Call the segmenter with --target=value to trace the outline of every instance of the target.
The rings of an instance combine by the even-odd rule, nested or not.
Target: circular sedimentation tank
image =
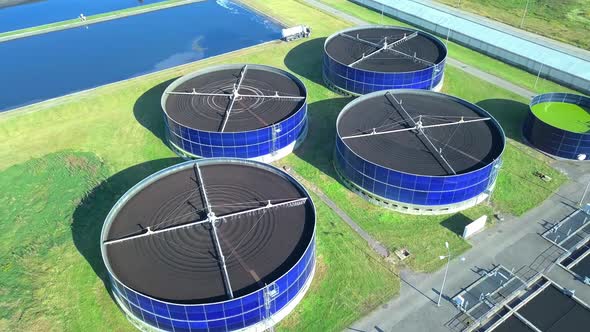
[[[305,139],[307,131],[307,93],[304,84],[293,75],[283,70],[267,66],[247,64],[235,64],[212,67],[189,74],[174,81],[164,92],[161,102],[165,117],[166,133],[169,144],[176,153],[185,158],[236,157],[268,162],[277,160],[289,154]]]
[[[455,212],[476,205],[491,195],[501,163],[501,158],[505,145],[505,134],[498,122],[483,109],[464,100],[435,92],[419,90],[390,90],[375,92],[358,98],[347,105],[338,116],[335,156],[335,166],[338,174],[352,189],[373,203],[409,214],[442,214]]]
[[[590,98],[585,96],[567,93],[549,93],[535,96],[530,103],[530,110],[524,124],[523,132],[526,139],[535,147],[542,151],[551,155],[567,159],[578,160],[590,160]]]
[[[372,25],[351,28],[335,33],[326,40],[324,45],[323,74],[324,80],[329,87],[342,94],[356,96],[382,90],[397,89],[420,89],[438,91],[442,88],[447,50],[445,45],[436,37],[425,32],[405,27]]]
[[[142,330],[175,331],[233,331],[238,330],[261,331],[274,325],[290,313],[301,300],[309,287],[315,271],[315,208],[306,190],[288,174],[270,165],[244,159],[211,158],[187,162],[165,169],[146,178],[123,195],[108,215],[101,234],[101,252],[108,274],[113,295],[132,323]]]

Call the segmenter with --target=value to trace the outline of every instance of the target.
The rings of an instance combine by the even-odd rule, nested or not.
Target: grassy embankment
[[[466,1],[448,0],[436,0],[442,3],[470,12],[520,28],[585,49],[590,50],[590,41],[587,34],[590,29],[590,0],[530,0],[523,27],[521,27],[522,18],[525,11],[527,0],[470,0]]]
[[[0,223],[0,310],[0,331],[131,331],[135,329],[126,320],[105,289],[102,281],[107,279],[99,252],[98,239],[104,218],[119,196],[139,180],[155,171],[178,162],[178,158],[164,158],[140,164],[113,175],[107,166],[95,154],[66,151],[52,154],[10,167],[0,173],[0,183],[8,184],[3,188],[7,194],[0,197],[0,214],[5,222]],[[318,215],[318,264],[311,294],[285,322],[284,326],[299,330],[312,326],[327,330],[340,328],[366,310],[364,306],[371,308],[396,293],[399,286],[395,277],[353,232],[327,207],[315,198]],[[364,282],[358,287],[351,286],[361,274]],[[316,320],[321,313],[323,320]]]
[[[96,256],[98,244],[97,230],[116,198],[141,178],[176,161],[164,143],[159,98],[170,80],[199,68],[221,63],[263,63],[288,69],[300,76],[309,89],[311,134],[300,150],[280,163],[290,165],[309,181],[317,185],[368,231],[392,249],[407,246],[414,255],[407,263],[416,270],[431,271],[440,266],[441,244],[448,240],[456,254],[470,247],[457,234],[467,218],[491,212],[491,208],[483,206],[455,216],[437,217],[411,217],[376,208],[350,192],[335,180],[331,164],[335,116],[348,99],[339,97],[325,88],[320,80],[322,38],[350,24],[290,0],[247,0],[250,4],[290,24],[301,23],[313,25],[315,39],[291,43],[270,44],[183,66],[54,101],[30,106],[22,112],[0,115],[0,171],[6,194],[2,222],[3,234],[23,234],[17,241],[7,241],[2,251],[1,302],[5,309],[0,321],[0,329],[17,330],[124,330],[130,328],[109,298],[101,280],[100,259]],[[399,280],[376,259],[365,244],[322,203],[318,201],[318,274],[310,293],[296,310],[280,327],[286,330],[302,330],[313,327],[322,330],[339,330],[391,296],[399,289]],[[516,142],[511,142],[508,147],[494,202],[497,208],[517,214],[539,203],[564,180],[541,155]],[[445,91],[480,104],[498,117],[511,137],[518,139],[520,123],[526,111],[525,100],[453,68],[447,68]],[[87,160],[94,167],[67,168],[70,156]],[[533,170],[541,170],[556,179],[548,186],[532,176]],[[91,152],[55,156],[27,162],[31,159],[64,150]],[[53,237],[43,223],[61,220]],[[109,179],[89,192],[103,178]],[[31,231],[23,231],[19,225],[26,225]],[[67,233],[67,227],[73,227],[71,238]],[[20,190],[26,184],[31,190]]]
[[[567,92],[580,93],[548,80],[540,78],[535,87],[536,75],[527,72],[477,52],[453,42],[449,42],[447,46],[449,52],[449,56],[483,71],[492,74],[519,86],[540,94],[550,92]],[[394,25],[408,26],[410,25],[387,16],[381,17],[381,14],[367,8],[358,5],[347,0],[319,0],[341,11],[373,24],[389,24]]]
[[[127,16],[144,13],[149,11],[167,8],[176,5],[181,2],[189,2],[186,0],[164,0],[164,1],[142,5],[109,12],[88,16],[87,17],[86,21],[81,22],[79,18],[56,22],[27,28],[0,33],[0,40],[6,37],[22,35],[27,35],[52,31],[58,29],[62,29],[79,26],[83,26],[108,19],[115,19]]]

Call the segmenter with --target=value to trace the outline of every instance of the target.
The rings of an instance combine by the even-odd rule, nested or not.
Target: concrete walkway
[[[572,180],[562,186],[560,190],[539,206],[519,218],[510,217],[498,225],[477,235],[469,241],[474,247],[463,255],[464,260],[453,259],[449,268],[449,277],[443,291],[443,300],[440,307],[436,306],[443,278],[444,268],[433,274],[424,274],[406,270],[401,272],[400,277],[403,281],[401,285],[400,295],[350,326],[346,331],[374,331],[378,332],[409,331],[439,331],[460,330],[465,327],[458,324],[455,317],[460,313],[449,300],[456,294],[480,277],[483,272],[488,271],[499,265],[513,269],[521,279],[528,280],[543,273],[569,288],[578,290],[575,294],[584,301],[590,303],[590,290],[553,263],[564,252],[540,236],[547,229],[574,211],[580,195],[590,178],[590,165],[563,161],[555,161],[554,166],[566,173]],[[447,63],[483,80],[511,91],[527,99],[531,98],[535,93],[449,57]],[[309,5],[358,25],[369,23],[314,0],[305,0]],[[441,244],[441,255],[446,254],[446,248]]]
[[[447,64],[457,68],[469,74],[477,77],[485,81],[513,92],[527,99],[530,99],[537,94],[535,93],[489,73],[485,72],[451,57],[447,57]],[[306,3],[318,9],[357,25],[367,25],[372,23],[370,23],[348,14],[316,0],[305,0]]]
[[[403,271],[401,276],[406,282],[401,284],[400,296],[393,299],[386,304],[350,326],[346,331],[439,331],[460,330],[465,326],[457,326],[454,317],[460,313],[449,300],[456,294],[480,277],[482,271],[488,271],[500,264],[510,269],[514,268],[516,275],[526,280],[542,273],[572,289],[576,289],[576,295],[585,302],[590,303],[590,289],[553,263],[564,252],[540,236],[548,228],[572,212],[586,183],[590,180],[590,165],[584,165],[567,162],[556,162],[556,167],[568,172],[569,176],[576,181],[570,181],[541,205],[519,218],[509,218],[505,221],[471,239],[473,248],[463,255],[465,260],[454,259],[449,266],[449,276],[443,292],[443,300],[440,307],[435,306],[440,291],[444,269],[432,274],[423,274],[410,271]],[[441,244],[441,256],[445,253],[445,248]]]
[[[379,255],[384,258],[389,257],[389,250],[365,231],[334,202],[325,195],[321,190],[291,169],[287,171],[300,182],[304,184],[306,188],[311,190],[313,192],[331,209],[355,231],[360,237],[364,239],[373,250]]]
[[[39,27],[39,29],[30,30],[30,28],[22,29],[19,34],[19,30],[6,32],[7,33],[0,34],[0,42],[3,42],[18,39],[51,32],[86,26],[98,23],[126,17],[179,6],[204,1],[206,0],[181,0],[175,2],[156,5],[145,7],[139,7],[129,8],[128,10],[110,15],[102,16],[104,14],[99,14],[91,16],[85,21],[77,20],[75,19],[67,21],[52,23],[48,24],[49,26],[45,28]]]

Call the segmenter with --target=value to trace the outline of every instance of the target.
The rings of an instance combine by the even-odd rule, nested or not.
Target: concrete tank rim
[[[327,51],[327,46],[330,41],[342,33],[368,29],[396,29],[411,32],[417,32],[421,35],[427,38],[435,44],[442,47],[444,50],[443,59],[435,64],[434,66],[430,66],[423,69],[412,71],[403,71],[387,72],[358,69],[368,73],[387,74],[393,75],[400,74],[407,74],[421,72],[433,68],[439,67],[446,62],[448,55],[448,48],[442,41],[432,34],[424,31],[412,28],[392,25],[362,25],[344,29],[334,33],[325,39],[323,50],[324,55],[328,56],[331,60],[346,67],[351,67],[347,64],[344,64],[332,57]]]
[[[288,173],[275,166],[261,162],[248,159],[219,157],[214,158],[210,158],[186,161],[166,168],[154,173],[143,179],[125,192],[117,201],[113,206],[106,217],[101,230],[100,241],[100,245],[101,257],[107,271],[108,277],[127,288],[151,300],[167,304],[181,306],[207,306],[228,303],[245,298],[260,291],[284,277],[296,267],[301,262],[305,255],[310,249],[315,250],[312,246],[316,241],[317,223],[317,213],[315,204],[308,191],[301,183]],[[257,167],[274,173],[282,177],[300,190],[309,200],[313,217],[311,221],[312,230],[309,241],[306,246],[301,255],[293,265],[281,275],[270,283],[251,292],[235,298],[221,301],[215,301],[203,303],[183,303],[170,301],[157,298],[136,290],[128,286],[119,279],[112,269],[106,251],[106,246],[104,243],[109,230],[118,213],[128,200],[134,197],[135,193],[139,192],[149,185],[162,178],[167,176],[184,170],[191,167],[195,164],[204,165],[214,165],[221,163],[233,163]]]
[[[555,94],[570,96],[575,96],[587,101],[590,105],[590,97],[583,95],[574,93],[560,92],[551,92],[549,93],[545,93],[534,96],[529,103],[529,107],[528,110],[529,114],[533,116],[535,120],[537,120],[557,131],[560,131],[572,134],[582,136],[580,137],[590,136],[590,131],[583,133],[576,132],[561,128],[548,123],[538,116],[533,112],[532,107],[539,104],[547,102],[552,102],[550,101],[541,101],[543,102],[534,101],[538,98],[540,99],[541,97],[550,95]],[[523,128],[527,122],[532,120],[524,120]],[[578,105],[580,104],[569,103],[568,104]]]
[[[251,130],[232,132],[227,132],[211,131],[199,129],[179,123],[170,116],[167,111],[166,102],[168,99],[168,93],[172,91],[180,85],[200,75],[206,74],[217,70],[236,69],[246,66],[257,69],[264,70],[284,75],[293,80],[304,92],[305,98],[301,107],[290,115],[273,125],[280,124],[292,118],[308,106],[308,91],[303,81],[289,71],[279,68],[267,65],[244,63],[238,63],[236,64],[226,64],[210,66],[191,72],[176,79],[164,90],[160,99],[160,105],[163,112],[167,119],[182,127],[204,133],[225,135],[245,133],[251,133],[274,127],[271,125]]]
[[[485,165],[472,171],[454,175],[424,175],[405,172],[380,165],[379,165],[360,156],[343,141],[348,150],[364,161],[394,172],[408,175],[435,178],[443,178],[447,179],[461,177],[480,171],[485,168],[495,164],[499,160],[501,160],[506,148],[507,143],[505,133],[501,125],[494,116],[479,106],[471,103],[458,97],[442,93],[428,90],[410,89],[391,89],[387,90],[381,90],[360,96],[345,105],[338,115],[336,122],[337,139],[342,140],[338,125],[342,117],[350,108],[350,107],[362,102],[367,99],[384,95],[389,92],[394,93],[409,93],[423,95],[437,96],[458,102],[471,108],[480,114],[488,116],[491,118],[494,125],[499,132],[502,139],[502,148],[499,152],[497,157]]]

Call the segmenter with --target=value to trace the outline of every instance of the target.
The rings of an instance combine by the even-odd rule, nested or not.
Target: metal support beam
[[[285,207],[289,207],[298,206],[304,204],[307,200],[306,196],[305,198],[301,198],[280,203],[274,204],[269,201],[266,205],[261,207],[233,213],[228,214],[218,217],[218,219],[227,219],[243,215],[249,214],[266,210],[272,208]]]
[[[195,168],[196,168],[201,190],[203,194],[203,198],[207,211],[207,219],[210,223],[212,236],[215,244],[219,260],[220,265],[223,271],[224,281],[225,286],[227,294],[230,299],[234,298],[233,292],[230,281],[228,272],[227,267],[218,236],[216,228],[216,224],[218,220],[211,208],[210,202],[208,198],[205,185],[199,165],[195,163]]]
[[[403,38],[395,42],[388,44],[387,47],[382,47],[384,46],[361,38],[357,36],[356,37],[341,33],[340,36],[374,47],[378,49],[378,52],[383,51],[390,51],[414,61],[422,63],[429,66],[434,66],[435,64],[427,60],[420,58],[415,55],[411,55],[393,48],[406,41],[417,36],[419,34],[416,32],[411,35]],[[364,59],[362,58],[352,63],[354,64],[359,61]]]
[[[243,211],[228,214],[220,216],[210,216],[211,212],[211,208],[207,201],[206,203],[208,212],[208,218],[204,220],[192,222],[186,224],[173,226],[154,231],[151,230],[150,227],[147,228],[148,232],[129,236],[113,240],[105,241],[104,244],[113,244],[157,234],[199,225],[211,222],[212,217],[214,217],[216,221],[233,218],[266,210],[271,208],[288,207],[296,206],[304,204],[307,200],[307,198],[301,198],[297,199],[291,200],[285,202],[273,204],[270,201],[264,206]]]
[[[381,132],[377,132],[373,127],[372,132],[364,134],[353,135],[342,137],[342,139],[347,139],[364,137],[395,133],[416,130],[419,128],[416,126],[412,126],[414,127],[385,131]],[[424,125],[420,128],[425,129],[439,127],[451,126],[469,123],[485,121],[492,119],[490,118],[479,118],[481,119],[467,120],[462,120],[448,123],[429,125]]]
[[[118,239],[105,241],[103,243],[106,245],[114,244],[137,239],[158,234],[180,229],[187,228],[203,224],[209,222],[209,218],[201,221],[191,222],[186,224],[163,228],[158,230],[151,230],[151,227],[147,227],[147,232],[140,234],[132,235],[123,237]]]
[[[219,131],[222,132],[224,131],[226,125],[228,120],[231,113],[231,111],[236,100],[239,96],[239,92],[247,71],[247,66],[246,64],[240,74],[240,77],[236,87],[235,85],[231,96],[231,101],[227,108]]]
[[[402,38],[389,44],[388,47],[392,48],[401,44],[414,38],[418,36],[418,32],[417,31],[407,36],[405,34],[403,38]]]
[[[216,226],[217,219],[212,211],[210,214],[211,231],[219,258],[220,263],[223,273],[224,278],[224,282],[227,294],[230,299],[234,299],[233,291],[231,285],[226,263],[218,236]]]
[[[204,204],[207,211],[207,219],[169,227],[154,231],[149,227],[147,227],[147,232],[129,236],[118,239],[106,241],[102,243],[106,245],[114,244],[137,239],[171,231],[186,228],[203,224],[210,223],[211,227],[210,231],[216,250],[220,267],[223,273],[224,284],[227,295],[232,300],[234,296],[231,284],[225,257],[221,245],[217,230],[217,224],[220,220],[234,218],[239,216],[246,215],[273,208],[298,206],[303,204],[307,201],[306,197],[274,204],[269,200],[265,206],[260,207],[234,213],[230,213],[218,218],[212,210],[199,165],[195,163],[196,172],[200,186],[199,187],[203,195]]]
[[[436,150],[436,153],[432,153],[432,150],[430,152],[436,157],[437,157],[443,161],[452,173],[456,175],[457,173],[447,160],[442,153],[442,148],[437,148],[430,139],[424,132],[425,131],[421,130],[420,131],[422,135],[427,141],[430,145],[432,149]],[[420,135],[417,136],[420,137]]]
[[[355,38],[355,36],[351,36],[347,34],[343,33],[340,33],[339,35],[348,39],[359,42],[364,43],[370,46],[377,47],[375,48],[379,48],[381,47],[379,44],[371,42],[361,38],[357,35]]]
[[[196,89],[195,90],[194,87],[192,92],[179,92],[175,91],[167,92],[166,93],[170,95],[184,95],[203,96],[213,96],[226,97],[230,97],[233,95],[229,94],[213,93],[197,92]]]
[[[430,139],[425,133],[423,129],[421,118],[421,116],[418,122],[416,122],[405,109],[402,104],[402,102],[398,101],[390,92],[386,92],[385,96],[395,109],[396,103],[403,112],[404,113],[400,112],[400,115],[407,117],[407,121],[409,121],[417,128],[418,134],[416,135],[419,139],[442,166],[447,168],[447,171],[449,171],[456,175],[456,172],[447,160],[442,154],[442,150],[436,147]]]
[[[367,55],[366,56],[364,52],[360,58],[350,64],[348,65],[351,67],[352,67],[357,64],[381,52],[388,47],[387,40],[387,38],[385,38],[384,45],[376,50]]]
[[[257,98],[278,99],[288,99],[301,100],[306,98],[302,96],[293,96],[279,95],[277,90],[274,95],[248,95],[236,93],[237,97],[250,98]],[[192,92],[166,92],[167,94],[172,95],[181,95],[204,96],[213,96],[224,97],[231,98],[234,94],[209,93],[196,92],[194,88]]]
[[[414,33],[408,36],[404,35],[404,37],[391,43],[387,43],[387,37],[385,37],[385,39],[383,43],[383,46],[372,52],[368,55],[363,54],[361,58],[357,60],[350,64],[348,65],[352,67],[357,64],[369,58],[374,55],[390,48],[392,48],[405,42],[419,35],[416,31]],[[355,40],[361,40],[357,36],[358,39]]]
[[[301,100],[306,98],[302,96],[291,96],[279,95],[277,91],[274,95],[246,95],[238,94],[239,97],[250,98],[259,98],[278,99],[288,99]]]
[[[201,171],[199,165],[195,162],[195,167],[197,172],[198,180],[200,185],[199,187],[201,190],[203,194],[203,198],[207,212],[208,214],[212,212],[210,203],[209,202],[204,182]]]
[[[435,64],[427,60],[417,57],[416,54],[412,55],[410,55],[401,51],[390,48],[388,48],[384,50],[386,51],[390,51],[402,56],[413,60],[414,61],[419,62],[428,66],[434,66]]]

